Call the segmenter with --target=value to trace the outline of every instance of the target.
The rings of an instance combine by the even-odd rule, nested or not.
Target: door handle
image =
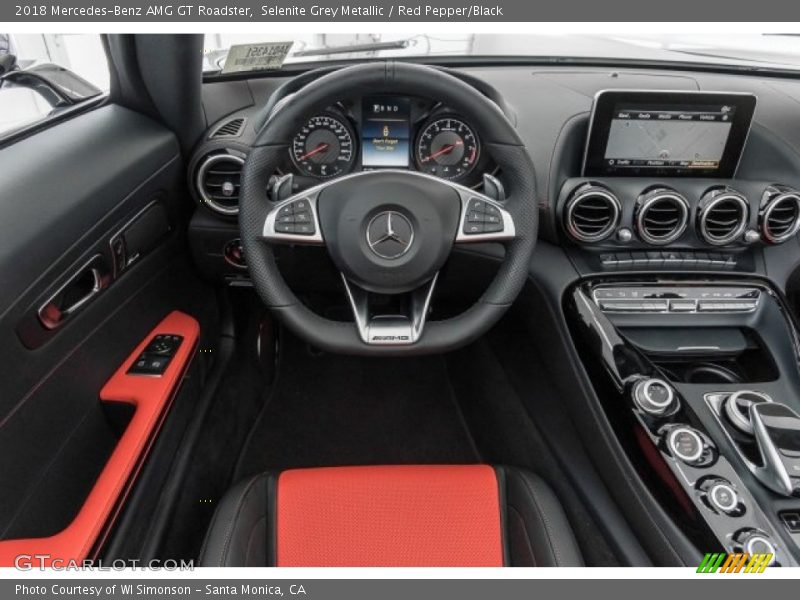
[[[60,287],[49,298],[38,310],[38,316],[41,323],[47,330],[54,330],[84,308],[98,296],[110,283],[110,277],[103,258],[99,253],[93,257]]]

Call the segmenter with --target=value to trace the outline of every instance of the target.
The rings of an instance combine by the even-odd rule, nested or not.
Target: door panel
[[[173,134],[147,117],[111,104],[66,121],[0,150],[0,318],[0,540],[52,535],[64,529],[78,512],[131,418],[130,412],[108,409],[100,400],[100,390],[130,354],[166,315],[177,309],[199,321],[203,345],[215,338],[217,311],[214,291],[197,278],[186,256],[184,234],[190,202],[184,188],[184,173],[178,145]],[[49,329],[40,320],[38,310],[96,256],[107,280],[102,290],[59,326]],[[128,244],[137,248],[136,257],[126,269],[116,268],[112,241],[128,231]],[[73,292],[79,300],[89,283],[81,283]],[[157,206],[158,215],[141,212],[149,206]],[[145,224],[130,230],[131,223]]]

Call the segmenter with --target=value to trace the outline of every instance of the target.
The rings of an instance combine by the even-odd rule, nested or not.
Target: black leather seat
[[[579,566],[583,564],[574,534],[554,493],[539,477],[522,469],[481,465],[443,466],[338,467],[263,473],[237,484],[222,500],[209,529],[199,562],[203,566]]]

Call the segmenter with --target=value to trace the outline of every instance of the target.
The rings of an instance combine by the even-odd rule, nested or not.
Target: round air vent
[[[211,210],[224,215],[238,215],[239,208],[238,203],[240,191],[241,175],[244,159],[236,155],[225,153],[218,153],[210,155],[203,159],[197,169],[196,180],[196,186],[199,197]]]
[[[796,234],[800,228],[800,192],[784,186],[770,186],[765,192],[762,202],[759,217],[760,226],[763,238],[767,242],[774,244],[782,243]]]
[[[576,240],[582,242],[595,242],[603,240],[612,234],[618,224],[621,210],[619,200],[606,188],[590,184],[588,184],[574,191],[566,206],[565,217],[565,224],[567,232]]]
[[[701,199],[698,208],[697,226],[699,234],[703,240],[712,245],[724,245],[734,242],[742,236],[748,224],[749,216],[749,204],[743,195],[733,190],[725,188],[718,188],[707,192]]]
[[[677,192],[668,188],[656,188],[642,195],[637,202],[634,220],[638,236],[645,242],[654,245],[665,245],[677,239],[685,230],[688,222],[689,212],[688,202]]]

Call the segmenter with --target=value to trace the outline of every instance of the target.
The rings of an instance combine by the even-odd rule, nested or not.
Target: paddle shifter
[[[754,436],[760,452],[762,465],[754,469],[754,473],[762,483],[774,491],[786,496],[800,495],[800,416],[787,406],[773,402],[753,403],[750,408],[750,417]]]

